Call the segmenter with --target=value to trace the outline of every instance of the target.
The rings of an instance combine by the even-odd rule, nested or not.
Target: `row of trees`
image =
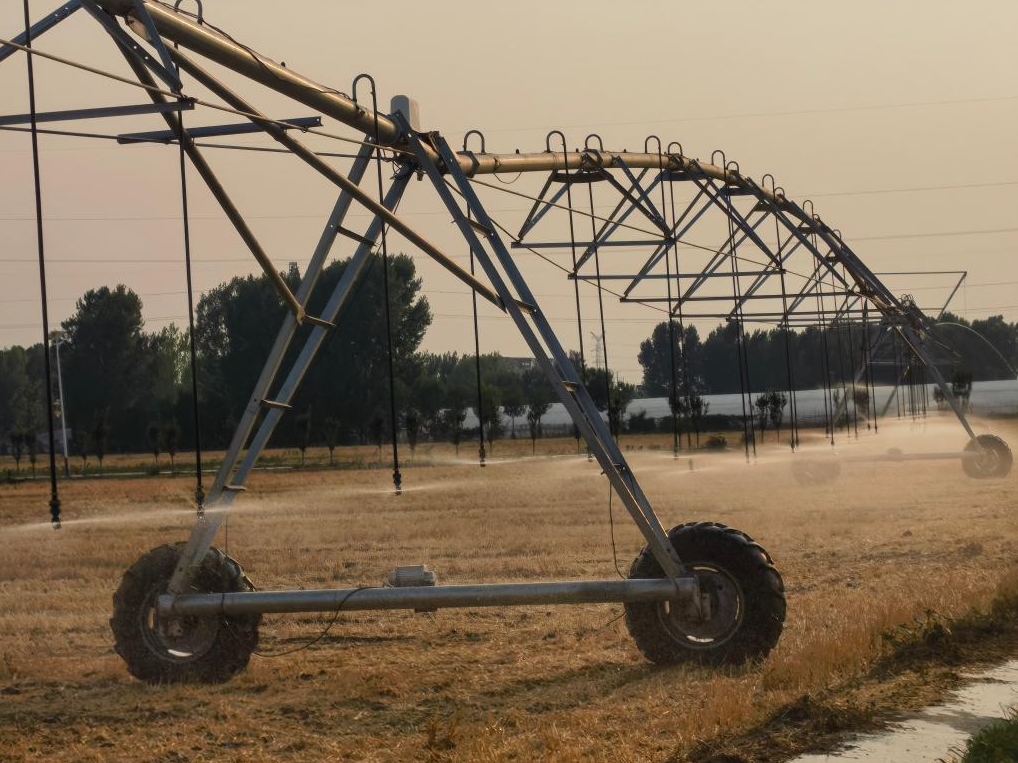
[[[554,397],[546,378],[534,368],[489,353],[480,358],[480,395],[476,358],[452,353],[436,355],[419,351],[432,317],[411,258],[399,254],[388,261],[391,325],[386,327],[382,262],[374,261],[305,377],[288,416],[271,444],[306,448],[308,444],[383,443],[393,432],[387,354],[392,346],[397,427],[412,447],[425,436],[461,443],[470,413],[491,445],[499,436],[517,436],[517,427],[536,440]],[[145,332],[140,297],[122,285],[89,290],[77,303],[75,313],[63,323],[60,344],[66,412],[57,411],[56,426],[70,429],[73,452],[102,461],[107,451],[150,452],[173,459],[179,449],[192,449],[196,436],[187,333],[172,325],[156,332]],[[249,403],[251,393],[285,312],[268,278],[250,276],[231,279],[203,296],[197,307],[196,337],[199,400],[197,405],[204,447],[224,448]],[[663,322],[640,347],[643,381],[640,389],[601,369],[583,368],[583,359],[573,356],[594,399],[616,433],[622,429],[628,404],[636,395],[668,397],[681,429],[698,433],[709,408],[704,395],[738,392],[745,382],[738,365],[740,332],[736,324],[717,326],[702,341],[696,327]],[[858,365],[868,339],[859,325],[842,324],[823,331],[813,327],[800,331],[758,330],[743,334],[751,390],[768,390],[767,403],[756,402],[759,427],[780,429],[784,406],[776,390],[787,389],[790,369],[797,389],[821,387],[825,378],[837,384]],[[37,435],[46,429],[46,397],[57,392],[45,390],[42,344],[0,351],[0,436],[17,458],[40,451]],[[1000,316],[970,323],[948,314],[939,333],[961,350],[953,362],[967,365],[976,380],[1012,375],[1007,364],[1018,365],[1018,324],[1007,324]],[[307,312],[317,316],[349,264],[341,260],[324,269]],[[310,329],[301,328],[282,361],[287,369],[303,346]],[[881,381],[893,381],[895,365],[888,360],[876,369]],[[294,265],[281,275],[296,290],[300,275]],[[638,419],[629,423],[634,431],[660,425]]]
[[[782,328],[747,330],[743,333],[749,390],[789,389],[789,376],[796,389],[810,389],[852,381],[852,376],[870,350],[874,358],[872,369],[876,383],[895,383],[905,354],[904,348],[888,338],[878,344],[878,327],[870,326],[868,335],[860,323],[835,323],[824,329],[812,326],[799,331]],[[706,394],[738,393],[744,387],[738,364],[740,331],[737,322],[717,326],[702,341],[696,327],[664,322],[657,325],[649,338],[642,343],[638,357],[643,369],[642,392],[648,396],[671,396],[673,380],[680,395],[695,392]],[[932,340],[927,343],[948,370],[961,368],[971,372],[976,381],[1014,378],[1018,360],[1018,323],[1006,323],[1001,315],[971,322],[946,312],[934,327]]]

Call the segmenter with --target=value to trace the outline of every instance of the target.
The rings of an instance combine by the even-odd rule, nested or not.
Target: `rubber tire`
[[[183,639],[196,634],[200,643],[190,652],[175,651],[154,619],[156,597],[165,591],[174,571],[184,544],[176,543],[155,548],[142,556],[125,573],[113,599],[113,615],[109,622],[114,636],[116,652],[125,662],[130,673],[138,679],[151,683],[222,683],[244,669],[257,645],[260,614],[212,618],[182,617],[168,623]],[[193,592],[245,592],[255,590],[238,563],[213,547],[207,553],[192,583]]]
[[[640,651],[649,661],[661,665],[692,663],[711,665],[737,665],[763,659],[777,643],[781,634],[786,610],[783,581],[767,552],[746,534],[718,523],[699,522],[681,525],[669,531],[668,536],[680,559],[687,568],[723,575],[738,591],[739,614],[734,623],[717,640],[697,640],[677,632],[665,602],[625,603],[625,625]],[[629,578],[661,578],[664,573],[649,548],[645,548],[632,564]]]
[[[1001,478],[1010,473],[1013,462],[1013,455],[1007,443],[998,436],[990,434],[981,434],[976,437],[976,441],[985,449],[990,451],[991,459],[975,457],[962,457],[962,468],[967,476],[978,479]],[[976,445],[971,439],[964,448],[964,452],[971,452],[976,450]]]

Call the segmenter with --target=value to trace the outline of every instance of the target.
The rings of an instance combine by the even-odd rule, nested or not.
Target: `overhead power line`
[[[890,234],[871,236],[853,236],[849,240],[853,242],[864,241],[892,240],[903,239],[949,237],[958,236],[1013,233],[1018,232],[1018,228],[1014,227],[1008,228],[978,229],[963,231],[947,231],[923,233],[894,234]]]

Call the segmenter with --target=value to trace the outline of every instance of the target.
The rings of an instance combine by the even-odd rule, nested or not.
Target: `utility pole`
[[[603,341],[601,336],[595,332],[590,332],[594,342],[594,362],[595,370],[600,370],[603,365]]]

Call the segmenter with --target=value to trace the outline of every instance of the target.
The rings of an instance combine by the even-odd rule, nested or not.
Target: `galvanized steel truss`
[[[454,151],[440,134],[419,132],[404,113],[383,114],[334,89],[318,85],[204,25],[201,19],[154,0],[71,0],[32,28],[34,38],[82,7],[114,41],[153,103],[128,109],[119,107],[50,115],[53,119],[104,117],[152,111],[163,115],[168,131],[123,134],[123,142],[178,141],[289,309],[209,495],[208,511],[197,523],[170,586],[171,595],[183,592],[300,383],[377,250],[383,230],[390,227],[513,320],[576,425],[680,596],[699,608],[687,572],[542,309],[514,255],[528,250],[560,264],[573,281],[621,287],[620,301],[648,305],[683,322],[713,319],[784,326],[876,323],[882,337],[895,332],[926,367],[971,438],[976,437],[923,341],[930,320],[911,300],[895,297],[826,221],[785,196],[770,177],[758,184],[717,151],[709,163],[684,156],[681,146],[648,139],[641,153],[606,151],[595,135],[570,152],[561,133],[549,133],[544,152],[496,154],[481,151]],[[196,138],[251,130],[260,129],[338,188],[338,197],[297,290],[289,289],[205,158]],[[315,125],[317,118],[283,121],[271,119],[199,65],[191,54],[222,66],[360,132],[359,151],[349,170],[341,172],[287,132],[291,127]],[[480,265],[483,278],[472,274],[394,212],[413,177],[427,177]],[[478,192],[484,175],[546,174],[524,219],[511,227],[491,218]],[[183,72],[251,123],[242,126],[187,129],[178,116],[201,102],[184,94]],[[306,306],[337,239],[354,241],[352,260],[320,316],[307,315]],[[394,169],[383,198],[362,186],[369,164],[383,153]],[[283,373],[282,360],[302,324],[313,327],[296,361]],[[372,216],[359,233],[347,227],[347,213],[355,202]],[[0,61],[25,48],[26,35],[0,47]],[[590,222],[590,234],[576,238],[574,216]],[[124,17],[134,37],[119,24]]]

